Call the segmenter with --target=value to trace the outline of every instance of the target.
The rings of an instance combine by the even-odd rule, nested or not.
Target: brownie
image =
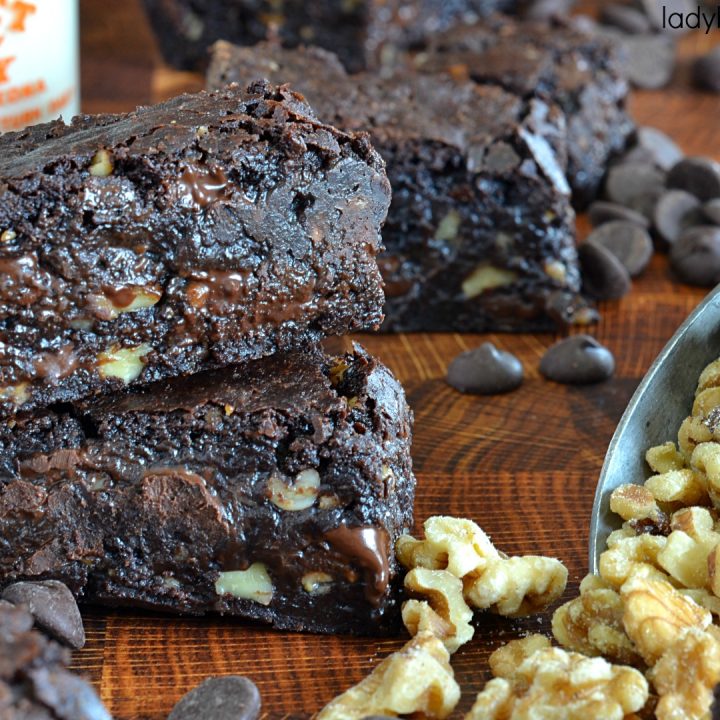
[[[185,378],[176,378],[122,393],[40,412],[0,431],[0,586],[18,580],[54,578],[67,584],[81,602],[198,614],[214,611],[263,621],[282,629],[377,634],[396,630],[399,610],[394,544],[399,534],[411,528],[414,486],[410,455],[411,417],[401,386],[384,366],[357,347],[352,355],[328,356],[317,350],[295,351]]]
[[[182,96],[126,115],[81,116],[68,126],[59,121],[0,136],[0,270],[6,279],[0,287],[0,417],[97,392],[110,391],[255,358],[334,335],[380,325],[383,294],[376,258],[390,191],[382,160],[364,135],[347,134],[319,122],[303,100],[286,89],[258,83],[248,87]]]
[[[447,28],[457,22],[472,22],[493,12],[517,12],[531,5],[530,0],[279,0],[144,0],[147,12],[166,60],[174,66],[185,69],[200,69],[206,63],[208,45],[220,39],[243,45],[252,45],[263,40],[277,40],[288,48],[310,43],[335,51],[349,70],[356,71],[392,63],[400,50],[419,44],[429,35]]]
[[[566,114],[568,143],[568,176],[577,208],[583,208],[596,197],[610,159],[624,149],[634,126],[627,109],[628,87],[623,68],[624,59],[618,46],[609,39],[594,33],[583,21],[556,18],[550,22],[517,21],[506,17],[495,16],[482,23],[456,27],[433,38],[427,51],[416,55],[413,62],[415,69],[428,72],[446,71],[468,77],[479,83],[496,85],[526,97],[539,96],[557,104]]]
[[[0,601],[0,716],[5,720],[111,720],[111,716],[104,707],[90,684],[67,669],[70,659],[69,651],[33,629],[33,618],[24,606],[15,606],[5,601]]]
[[[380,78],[374,74],[359,74],[350,79],[326,51],[315,49],[284,50],[267,43],[250,48],[217,43],[208,73],[208,84],[215,88],[230,80],[261,77],[288,83],[305,95],[323,119],[347,130],[367,130],[386,164],[394,195],[382,236],[386,251],[379,260],[386,283],[385,330],[482,332],[494,330],[537,331],[554,329],[557,317],[572,321],[582,304],[578,299],[579,273],[574,238],[574,215],[564,171],[566,159],[564,116],[560,110],[536,97],[527,98],[501,89],[439,75],[405,73],[400,77]]]

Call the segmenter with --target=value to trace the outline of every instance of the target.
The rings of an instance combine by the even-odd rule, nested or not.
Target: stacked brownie
[[[392,65],[401,52],[423,43],[431,34],[447,29],[456,22],[471,23],[494,12],[520,13],[530,10],[538,3],[527,0],[145,0],[145,6],[160,43],[165,58],[173,65],[186,69],[197,68],[205,64],[208,46],[220,38],[241,45],[251,45],[264,40],[275,39],[287,47],[311,44],[334,50],[348,69],[354,71]]]
[[[440,74],[408,73],[386,78],[370,73],[348,76],[336,57],[318,48],[287,50],[265,42],[252,48],[216,43],[207,81],[214,88],[259,77],[286,84],[304,94],[322,119],[348,131],[367,130],[386,164],[394,195],[382,236],[386,250],[380,258],[387,296],[385,330],[469,331],[550,331],[558,322],[583,322],[589,315],[579,296],[580,279],[574,240],[574,215],[565,173],[567,164],[567,134],[564,114],[558,107],[541,98],[507,91],[498,85],[485,85]]]
[[[411,417],[401,388],[386,368],[359,348],[338,358],[326,355],[317,345],[322,338],[379,325],[383,295],[376,259],[390,192],[383,164],[366,136],[343,132],[319,121],[302,98],[285,89],[262,83],[182,97],[126,115],[79,117],[69,127],[58,121],[0,137],[0,268],[5,276],[0,297],[0,586],[21,579],[55,578],[66,582],[81,600],[198,613],[214,610],[259,619],[283,628],[370,633],[390,629],[396,621],[394,539],[411,524],[414,482],[409,455]]]

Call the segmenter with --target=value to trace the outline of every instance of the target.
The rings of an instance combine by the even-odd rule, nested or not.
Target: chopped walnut
[[[698,392],[695,398],[692,409],[692,416],[699,417],[705,420],[712,411],[720,405],[720,387],[709,387]]]
[[[424,568],[414,568],[405,577],[405,587],[412,595],[427,598],[427,601],[410,600],[403,604],[402,612],[403,622],[412,636],[423,630],[430,630],[442,641],[449,652],[453,653],[461,646],[471,640],[474,634],[474,629],[470,623],[473,613],[464,600],[462,581],[447,571],[443,570],[431,570]]]
[[[720,359],[718,359],[706,366],[700,375],[696,391],[696,395],[709,387],[715,387],[720,386]]]
[[[602,655],[609,659],[623,664],[636,665],[642,664],[642,659],[624,629],[622,621],[624,609],[620,595],[597,576],[587,575],[580,585],[580,596],[561,606],[555,611],[552,621],[552,628],[555,638],[563,647],[591,656]]]
[[[668,648],[672,646],[682,632],[689,627],[704,629],[711,623],[712,617],[710,613],[688,597],[680,593],[666,581],[637,577],[633,577],[621,588],[621,596],[624,604],[623,623],[627,633],[648,665],[653,665]]]
[[[713,688],[720,680],[720,642],[715,634],[691,626],[682,632],[649,672],[649,677],[660,697],[655,711],[657,720],[702,720],[708,717],[713,698]]]
[[[536,718],[548,718],[610,720],[623,720],[642,709],[648,698],[648,683],[639,671],[625,666],[612,665],[602,658],[589,658],[557,648],[548,648],[534,653],[522,662],[511,680],[497,678],[489,682],[477,698],[465,720],[530,720]]]
[[[666,545],[658,554],[658,563],[676,582],[687,588],[703,588],[709,585],[708,559],[711,552],[720,542],[720,534],[710,532],[696,538],[681,530],[675,530],[668,535]]]
[[[707,492],[714,507],[720,507],[720,444],[715,442],[704,442],[696,445],[691,456],[691,464],[704,479]]]
[[[443,516],[430,517],[424,524],[426,539],[421,541],[405,535],[397,541],[396,553],[401,563],[407,568],[422,567],[430,569],[444,569],[463,580],[465,599],[477,609],[492,609],[502,615],[517,616],[528,614],[543,608],[556,600],[563,593],[567,579],[567,570],[558,560],[536,556],[507,558],[494,547],[486,534],[473,521]]]
[[[533,634],[523,638],[511,641],[494,651],[489,658],[489,665],[494,676],[506,679],[512,679],[521,664],[534,653],[551,647],[550,641],[545,635]]]
[[[709,442],[713,440],[713,433],[702,420],[702,418],[690,416],[682,423],[678,433],[678,445],[681,453],[688,464],[690,462],[695,448],[698,444]]]
[[[646,455],[646,461],[653,471],[658,474],[681,469],[685,466],[685,460],[673,442],[667,442],[662,445],[653,447],[647,450]]]
[[[466,599],[475,607],[481,609],[491,609],[501,615],[509,617],[525,616],[544,609],[560,597],[566,586],[568,573],[566,567],[557,559],[538,556],[523,556],[506,558],[500,557],[492,561],[488,565],[479,575],[473,574],[467,577],[464,582]]]
[[[611,494],[610,503],[611,510],[627,521],[632,520],[650,520],[659,524],[666,516],[658,505],[653,495],[648,488],[635,484],[624,484],[615,489]]]
[[[704,478],[690,468],[675,470],[650,477],[645,483],[645,488],[651,492],[657,502],[676,508],[700,504],[708,499]]]
[[[407,568],[423,567],[430,569],[446,569],[456,577],[462,578],[469,573],[487,565],[488,560],[499,557],[499,554],[488,537],[477,524],[469,520],[445,516],[434,516],[427,519],[424,524],[425,540],[420,541],[408,536],[402,536],[397,540],[396,553],[398,560]]]
[[[624,535],[620,531],[608,538],[608,549],[601,554],[599,561],[600,576],[614,589],[619,589],[632,575],[641,575],[660,578],[666,578],[665,574],[660,568],[658,561],[658,555],[668,541],[666,537],[646,534],[640,535]]]
[[[460,691],[449,662],[449,655],[441,641],[428,632],[421,632],[412,639],[400,650],[387,657],[361,682],[333,700],[320,711],[315,720],[358,720],[373,715],[387,715],[391,716],[420,713],[425,717],[442,719],[450,716],[460,697]]]

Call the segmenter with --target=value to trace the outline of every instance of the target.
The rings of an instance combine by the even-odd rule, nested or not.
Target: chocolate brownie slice
[[[322,118],[344,129],[366,129],[386,162],[394,196],[382,235],[386,250],[379,260],[386,283],[385,330],[409,330],[482,332],[492,330],[536,331],[553,329],[557,315],[571,320],[577,301],[579,274],[574,238],[574,217],[565,176],[565,129],[563,112],[537,98],[524,98],[495,86],[482,86],[469,81],[456,82],[446,75],[404,74],[390,79],[364,73],[349,78],[327,52],[316,49],[284,50],[265,43],[250,49],[217,42],[207,77],[211,88],[229,81],[257,77],[288,83],[306,96]]]
[[[398,569],[392,552],[396,538],[411,527],[414,486],[410,455],[411,417],[401,386],[384,366],[357,347],[353,354],[333,358],[316,351],[297,351],[160,383],[81,404],[63,406],[22,419],[0,431],[0,586],[21,579],[55,578],[67,584],[81,601],[198,614],[213,611],[261,620],[282,629],[379,634],[395,628],[399,607],[395,592]]]
[[[495,16],[482,23],[458,26],[433,38],[427,51],[416,55],[412,62],[416,69],[427,72],[446,71],[472,79],[478,83],[496,85],[526,97],[540,96],[558,105],[566,114],[568,146],[568,177],[577,207],[583,208],[596,197],[610,159],[624,148],[634,125],[627,111],[628,89],[620,48],[609,39],[600,36],[580,21],[555,18],[551,23],[518,21],[505,17]]]
[[[69,651],[33,629],[33,616],[22,606],[14,606],[8,602],[0,600],[0,716],[5,720],[111,720],[110,715],[104,707],[90,684],[67,669],[70,659]]]
[[[145,0],[145,6],[159,41],[162,52],[169,63],[183,69],[198,69],[206,63],[208,45],[220,39],[243,45],[252,45],[262,40],[275,39],[288,48],[309,43],[335,51],[349,70],[358,71],[368,67],[374,68],[393,62],[399,51],[420,43],[430,34],[443,30],[458,22],[472,22],[493,12],[517,12],[532,5],[531,0],[279,0]]]
[[[68,127],[60,121],[0,136],[0,306],[0,416],[79,397],[255,358],[332,335],[378,326],[384,295],[375,257],[380,245],[379,232],[391,195],[382,161],[365,136],[344,133],[319,122],[305,102],[288,90],[260,83],[248,87],[182,96],[123,116],[79,116]]]

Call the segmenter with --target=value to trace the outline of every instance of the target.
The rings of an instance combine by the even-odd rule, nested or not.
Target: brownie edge
[[[82,602],[116,606],[135,606],[188,614],[217,612],[263,621],[282,629],[366,634],[395,631],[399,617],[398,572],[393,550],[397,536],[411,527],[415,483],[410,460],[411,414],[400,385],[383,365],[356,346],[354,353],[334,358],[315,351],[298,351],[171,381],[20,420],[0,433],[0,586],[22,579],[57,579],[67,584]]]
[[[126,115],[81,116],[68,126],[59,121],[0,136],[0,269],[6,281],[0,286],[0,416],[147,383],[252,359],[316,342],[324,337],[378,327],[382,319],[383,289],[375,257],[380,247],[379,232],[390,202],[390,190],[383,163],[365,135],[343,132],[320,122],[303,99],[286,88],[257,82],[244,89],[233,85],[218,92],[182,96]]]

